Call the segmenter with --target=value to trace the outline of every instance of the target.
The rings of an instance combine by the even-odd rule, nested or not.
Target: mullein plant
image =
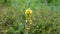
[[[28,33],[30,30],[30,26],[32,23],[31,17],[32,13],[32,10],[30,8],[25,11],[26,17],[25,29],[26,34],[28,34]]]

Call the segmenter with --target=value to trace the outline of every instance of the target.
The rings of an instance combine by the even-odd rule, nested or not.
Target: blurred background
[[[31,17],[32,21],[32,25],[29,26],[31,26],[30,29],[29,34],[60,34],[60,0],[0,0],[0,34],[23,34],[25,33],[24,29],[25,30],[24,26],[25,28],[25,22],[26,24],[25,19],[26,21],[25,14],[26,9],[30,8],[33,12]]]

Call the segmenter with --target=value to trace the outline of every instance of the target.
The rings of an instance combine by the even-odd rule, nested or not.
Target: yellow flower
[[[28,30],[30,28],[25,28]]]
[[[30,8],[26,10],[25,14],[27,15],[31,15],[32,14],[32,10]]]
[[[26,31],[29,31],[29,28],[26,28]]]
[[[30,24],[32,24],[32,20],[30,18]]]
[[[26,21],[27,23],[27,20]]]

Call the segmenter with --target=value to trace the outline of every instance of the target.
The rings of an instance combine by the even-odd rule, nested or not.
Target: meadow
[[[30,26],[30,32],[29,30],[28,34],[60,34],[60,0],[0,0],[0,34],[25,34],[25,30],[26,18],[25,12],[29,7],[32,11],[31,20],[32,20],[32,24]]]

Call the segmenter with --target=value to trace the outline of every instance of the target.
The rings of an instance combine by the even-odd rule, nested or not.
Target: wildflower
[[[26,28],[26,31],[29,31],[29,28]]]
[[[28,30],[30,28],[25,28]]]
[[[32,24],[31,15],[32,15],[32,11],[29,7],[29,9],[27,9],[25,13],[26,15],[26,25],[25,26],[27,34],[30,30],[30,24]]]
[[[32,24],[32,20],[30,18],[30,24]]]
[[[27,23],[27,20],[26,21]]]
[[[25,14],[27,15],[31,15],[32,14],[32,10],[30,8],[26,10]]]
[[[8,32],[8,30],[5,30],[5,32]]]

